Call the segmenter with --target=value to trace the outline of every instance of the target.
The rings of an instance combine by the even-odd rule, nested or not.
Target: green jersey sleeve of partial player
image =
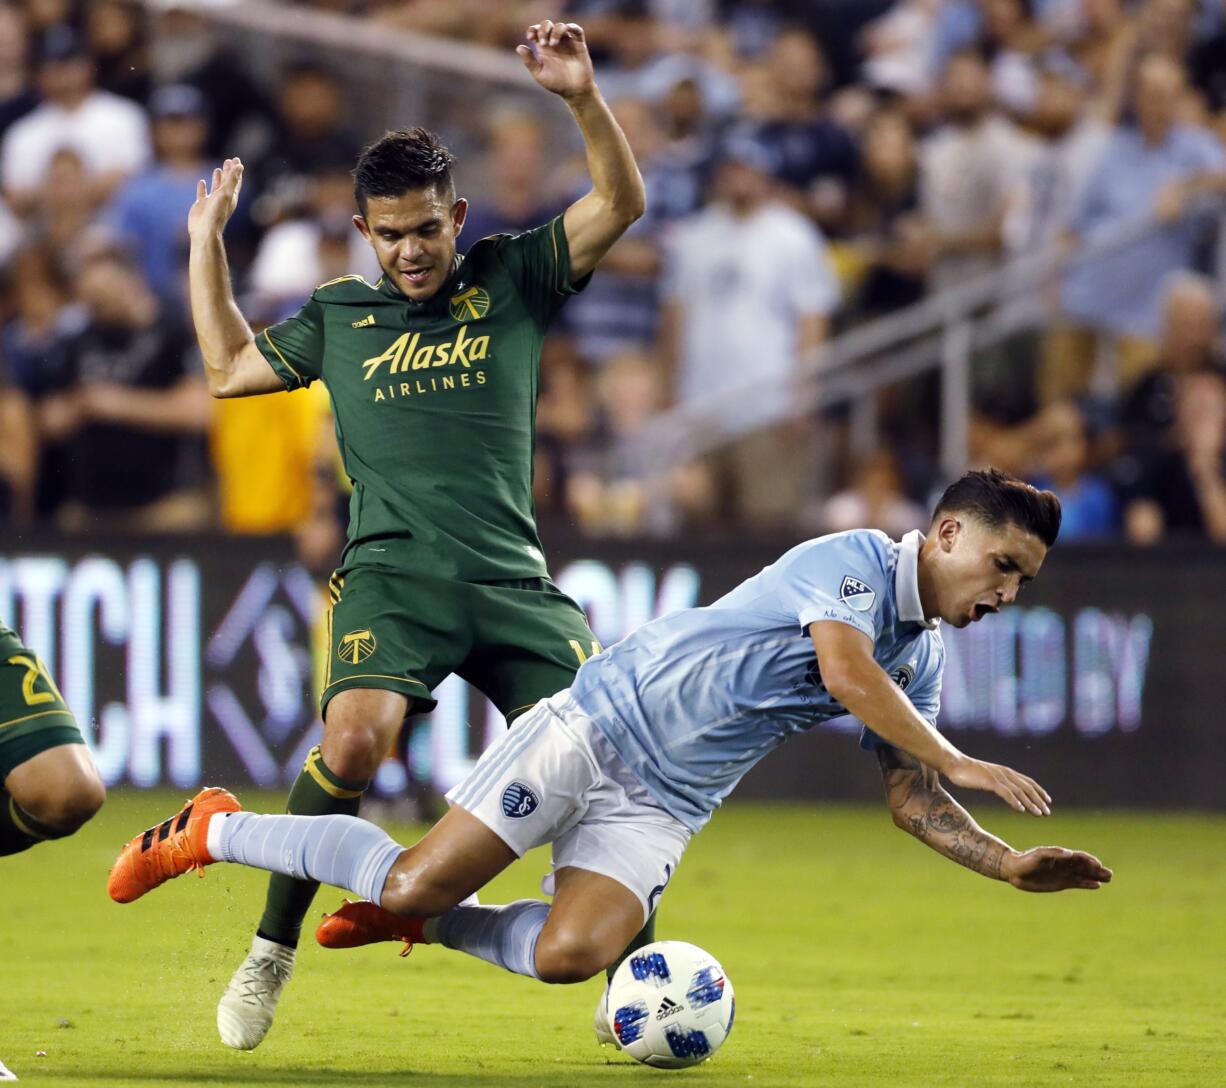
[[[262,331],[255,338],[259,349],[288,390],[303,388],[322,376],[325,337],[324,332],[323,308],[313,295],[297,314]]]
[[[548,223],[518,235],[500,235],[489,239],[501,264],[517,287],[524,305],[540,324],[547,324],[556,314],[568,297],[582,290],[590,280],[591,273],[574,282],[571,277],[569,248],[564,227],[563,216],[559,215]]]

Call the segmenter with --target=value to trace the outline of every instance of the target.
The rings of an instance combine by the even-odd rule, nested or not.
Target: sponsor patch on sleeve
[[[870,611],[875,602],[877,592],[861,580],[851,575],[845,575],[842,580],[838,597],[852,610],[864,612]]]

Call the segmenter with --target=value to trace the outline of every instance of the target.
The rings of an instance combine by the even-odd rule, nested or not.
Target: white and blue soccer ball
[[[605,993],[604,1005],[611,1034],[621,1049],[640,1062],[660,1068],[680,1068],[698,1064],[715,1054],[732,1028],[736,1005],[732,986],[719,962],[703,949],[682,941],[659,941],[645,946],[621,962]]]

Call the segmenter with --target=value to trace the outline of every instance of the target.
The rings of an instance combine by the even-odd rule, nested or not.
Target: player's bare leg
[[[74,833],[100,809],[106,797],[105,787],[87,747],[82,744],[63,744],[40,752],[13,769],[4,781],[0,796],[0,854],[16,853],[42,841],[66,837]]]
[[[323,740],[318,750],[312,752],[290,792],[286,812],[297,815],[357,814],[361,797],[395,739],[408,710],[408,699],[398,692],[379,689],[347,689],[336,694],[327,705]],[[279,998],[292,973],[301,926],[319,884],[277,874],[271,877],[263,916],[249,953],[232,977],[218,1005],[218,1030],[223,1043],[237,1049],[254,1049],[270,1030]]]

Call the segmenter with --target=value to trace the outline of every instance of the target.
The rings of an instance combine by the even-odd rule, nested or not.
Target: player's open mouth
[[[973,620],[976,622],[989,614],[993,614],[999,610],[997,608],[986,604],[979,603],[974,606],[972,612]]]
[[[425,282],[430,275],[431,269],[427,267],[419,269],[401,269],[401,275],[410,283],[414,285],[419,285]]]

